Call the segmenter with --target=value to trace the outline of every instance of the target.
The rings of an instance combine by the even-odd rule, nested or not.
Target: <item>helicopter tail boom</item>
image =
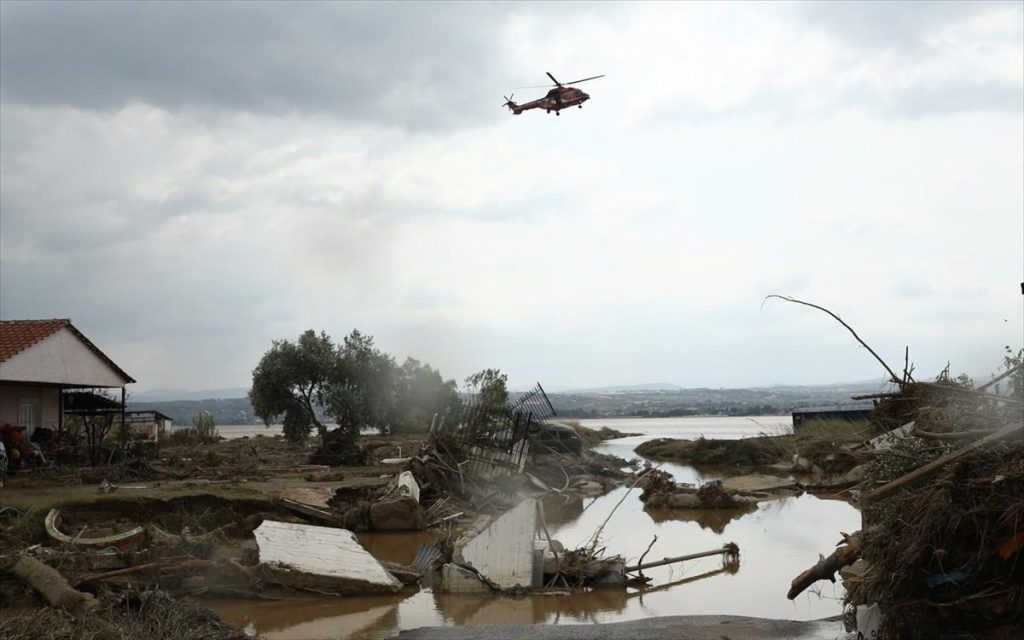
[[[514,93],[513,96],[506,96],[506,102],[502,106],[508,107],[514,115],[519,115],[524,109],[524,107],[514,102],[511,98],[514,97]]]

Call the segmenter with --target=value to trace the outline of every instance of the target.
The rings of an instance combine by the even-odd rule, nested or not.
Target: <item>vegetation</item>
[[[328,385],[341,375],[338,352],[328,335],[322,331],[318,336],[313,330],[306,330],[294,344],[286,340],[274,341],[272,347],[262,358],[253,372],[253,382],[249,397],[256,414],[268,424],[279,416],[284,416],[285,436],[292,441],[304,440],[314,426],[322,437],[327,429],[318,417],[315,407],[325,405]]]
[[[391,429],[397,433],[424,433],[428,431],[433,415],[456,414],[460,406],[460,401],[454,380],[444,380],[439,371],[412,358],[408,358],[396,372],[395,383],[396,392],[391,422]]]
[[[197,436],[201,439],[205,439],[213,440],[217,438],[217,429],[216,422],[213,416],[210,412],[204,411],[193,417],[193,428]]]
[[[793,436],[764,436],[737,440],[712,440],[701,437],[696,440],[659,439],[643,443],[636,448],[636,452],[645,457],[656,460],[666,460],[699,465],[722,465],[759,466],[776,464],[785,461],[792,448]]]
[[[363,429],[371,428],[383,432],[425,432],[434,414],[457,411],[459,400],[454,380],[445,381],[437,370],[410,357],[399,367],[393,358],[376,347],[372,337],[354,330],[337,346],[326,333],[308,330],[294,343],[287,340],[275,341],[253,372],[253,384],[249,395],[255,414],[267,424],[283,415],[284,436],[293,441],[304,441],[315,427],[321,438],[327,434],[326,421],[334,421],[349,441],[354,441]]]
[[[505,408],[509,400],[509,394],[507,388],[507,374],[503,374],[497,369],[487,368],[473,374],[465,379],[466,386],[477,396],[479,407],[488,409],[497,410]]]

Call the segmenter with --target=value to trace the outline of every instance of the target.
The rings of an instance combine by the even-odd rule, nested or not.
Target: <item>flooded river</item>
[[[838,532],[860,529],[860,514],[847,503],[808,495],[763,502],[753,509],[732,511],[644,511],[638,491],[621,488],[601,497],[546,503],[547,520],[553,536],[570,548],[583,545],[622,500],[600,536],[607,555],[618,554],[635,561],[657,535],[657,539],[646,561],[718,548],[730,541],[741,548],[740,566],[726,568],[718,556],[646,571],[653,580],[647,588],[607,589],[581,594],[488,597],[438,594],[423,590],[411,595],[346,598],[316,598],[285,602],[219,601],[210,602],[227,622],[275,640],[356,639],[386,638],[401,630],[424,626],[517,623],[570,624],[625,621],[656,616],[695,614],[727,614],[799,620],[810,620],[840,614],[842,590],[828,582],[819,583],[820,593],[806,592],[791,603],[785,596],[791,579],[816,561],[818,552],[829,552],[825,541],[838,540]],[[588,428],[606,426],[643,435],[604,443],[599,450],[629,459],[637,456],[632,449],[642,441],[657,437],[698,437],[733,439],[769,432],[776,433],[789,426],[789,417],[772,416],[760,418],[692,418],[583,421]],[[361,533],[360,542],[379,559],[409,564],[421,542],[429,541],[433,533]],[[718,478],[684,465],[662,465],[681,482],[698,482]]]

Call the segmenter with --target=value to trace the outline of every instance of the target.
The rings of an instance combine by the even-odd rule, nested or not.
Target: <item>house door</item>
[[[25,437],[30,437],[34,430],[41,426],[41,407],[39,398],[20,398],[18,408],[18,425],[26,427]]]

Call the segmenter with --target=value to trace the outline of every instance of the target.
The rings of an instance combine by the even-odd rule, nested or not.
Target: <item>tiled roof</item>
[[[48,319],[44,320],[6,320],[0,321],[0,362],[3,362],[63,328],[70,325],[70,319]]]
[[[43,319],[41,320],[0,320],[0,362],[6,361],[12,357],[60,330],[66,327],[92,351],[129,382],[137,382],[122,369],[71,324],[70,319]]]

